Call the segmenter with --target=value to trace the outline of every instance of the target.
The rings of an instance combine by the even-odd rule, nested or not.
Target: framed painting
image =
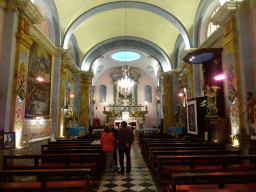
[[[4,149],[15,149],[15,132],[5,132],[4,135]]]
[[[197,112],[196,101],[190,101],[188,102],[187,103],[187,133],[198,135],[197,118]]]
[[[47,52],[38,44],[34,40],[34,42],[30,49],[29,57],[28,76],[26,96],[26,101],[25,116],[34,116],[51,117],[51,91],[52,73],[51,75],[52,69],[52,56]]]
[[[0,150],[3,150],[4,148],[4,130],[2,130],[4,129],[0,130]]]

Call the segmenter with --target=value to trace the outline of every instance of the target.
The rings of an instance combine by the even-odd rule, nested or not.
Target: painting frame
[[[39,43],[33,39],[33,43],[31,47],[30,46],[27,80],[26,102],[25,115],[27,117],[51,117],[52,90],[53,74],[52,72],[53,68],[53,55],[48,51]],[[36,81],[36,77],[41,76],[44,80],[44,82],[40,82]]]
[[[197,118],[197,104],[195,100],[191,101],[188,101],[187,104],[187,133],[191,134],[198,135],[198,131]]]
[[[15,149],[16,145],[15,139],[16,140],[15,136],[15,132],[4,132],[4,149]]]

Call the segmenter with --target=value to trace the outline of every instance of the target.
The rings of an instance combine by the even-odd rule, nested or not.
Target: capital
[[[87,78],[92,79],[94,76],[93,72],[90,72],[80,71],[80,74],[81,78]]]

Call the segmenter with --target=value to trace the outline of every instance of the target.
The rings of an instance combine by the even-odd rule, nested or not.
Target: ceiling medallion
[[[97,67],[96,73],[98,74],[102,72],[104,68],[104,67],[105,66],[101,65]]]
[[[154,74],[154,68],[150,65],[149,64],[146,68],[150,74]]]

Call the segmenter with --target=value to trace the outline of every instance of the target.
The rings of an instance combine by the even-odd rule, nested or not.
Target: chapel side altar
[[[128,122],[136,122],[136,125],[141,124],[145,122],[145,115],[148,113],[147,106],[144,108],[146,108],[144,112],[143,110],[141,109],[145,107],[141,105],[117,105],[115,104],[106,106],[109,107],[109,111],[106,111],[106,107],[105,106],[104,109],[103,113],[107,115],[106,119],[106,123],[113,122],[127,121]]]

